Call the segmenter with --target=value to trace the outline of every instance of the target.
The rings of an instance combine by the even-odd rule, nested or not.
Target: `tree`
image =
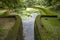
[[[0,0],[1,4],[3,8],[7,7],[10,9],[18,7],[18,5],[20,0]],[[5,6],[6,7],[4,7],[4,6]]]
[[[13,9],[17,8],[17,6],[18,8],[20,4],[20,0],[0,0],[0,6],[1,4],[0,8],[7,9],[7,10],[4,15],[9,14],[13,11]]]

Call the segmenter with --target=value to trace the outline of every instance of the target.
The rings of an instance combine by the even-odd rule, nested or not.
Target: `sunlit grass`
[[[0,15],[7,11],[8,10],[0,10]]]

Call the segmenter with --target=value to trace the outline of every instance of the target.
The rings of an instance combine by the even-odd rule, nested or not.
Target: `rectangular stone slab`
[[[60,22],[57,17],[42,17],[42,19],[40,15],[36,17],[34,29],[35,31],[34,30],[35,34],[35,40],[60,40]]]
[[[15,18],[14,18],[2,17],[4,18],[0,18],[0,25],[2,28],[3,34],[1,40],[4,40],[8,34],[8,32],[14,25],[16,21]]]
[[[16,15],[17,16],[13,15],[8,15],[10,16],[0,16],[0,29],[3,31],[0,31],[0,36],[1,34],[0,39],[1,40],[21,40],[19,39],[23,40],[23,33],[22,22],[20,16]],[[20,38],[20,36],[21,36],[21,37]]]

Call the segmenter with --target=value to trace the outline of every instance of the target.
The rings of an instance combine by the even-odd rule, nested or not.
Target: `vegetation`
[[[26,17],[29,17],[32,13],[40,13],[40,16],[36,18],[36,20],[35,20],[35,26],[34,27],[35,27],[35,35],[36,37],[35,38],[36,38],[36,40],[60,40],[60,32],[59,31],[60,30],[60,25],[59,24],[60,24],[60,0],[0,0],[0,17],[2,14],[4,16],[14,15],[14,14],[17,14],[19,17],[17,17],[17,22],[16,25],[14,26],[15,28],[12,28],[12,31],[14,29],[15,31],[13,31],[14,33],[12,35],[15,33],[15,31],[18,31],[18,29],[20,30],[19,32],[18,35],[22,35],[21,30],[23,29],[20,27],[19,26],[22,25],[22,23],[20,24],[21,19],[19,18],[21,16],[21,18],[26,18]],[[44,17],[44,18],[41,18],[41,15],[56,15],[57,16],[57,18],[49,18],[48,17],[46,18]],[[2,36],[2,33],[4,29],[3,28],[2,26],[0,26],[0,36]],[[9,39],[9,36],[11,35],[11,32],[13,32],[11,31],[11,32],[9,32],[9,35],[8,35],[6,40],[8,40],[9,39],[9,40],[13,40],[13,39]],[[19,40],[19,38],[21,38],[21,36],[17,36],[17,40]],[[42,27],[40,29],[37,28]],[[18,28],[17,27],[16,25],[18,25]],[[15,38],[17,34],[15,35]],[[43,27],[41,25],[43,25]],[[17,29],[15,29],[16,27]],[[19,34],[20,32],[21,34]],[[21,40],[23,40],[22,38]],[[38,22],[38,21],[40,21]],[[0,40],[2,40],[0,39]],[[40,18],[41,18],[41,19]],[[19,22],[18,22],[19,21]],[[12,37],[13,38],[13,37]],[[16,38],[15,39],[16,39]]]
[[[0,27],[0,40],[4,39],[1,37],[4,37],[4,32],[5,30],[3,26],[1,24]]]

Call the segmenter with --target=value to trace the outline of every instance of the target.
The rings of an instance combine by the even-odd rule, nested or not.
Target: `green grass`
[[[8,11],[6,10],[0,10],[0,15],[4,14],[4,12]]]
[[[5,30],[3,26],[1,24],[0,27],[0,40],[2,40],[2,39],[4,36],[4,32]]]
[[[48,38],[49,37],[51,37],[51,39],[57,39],[58,40],[60,37],[60,21],[56,18],[47,18],[47,20],[44,19],[46,18],[42,18],[42,22],[44,26],[45,30],[46,29],[48,33],[46,36],[49,34]],[[53,37],[52,38],[52,36],[53,36]]]

